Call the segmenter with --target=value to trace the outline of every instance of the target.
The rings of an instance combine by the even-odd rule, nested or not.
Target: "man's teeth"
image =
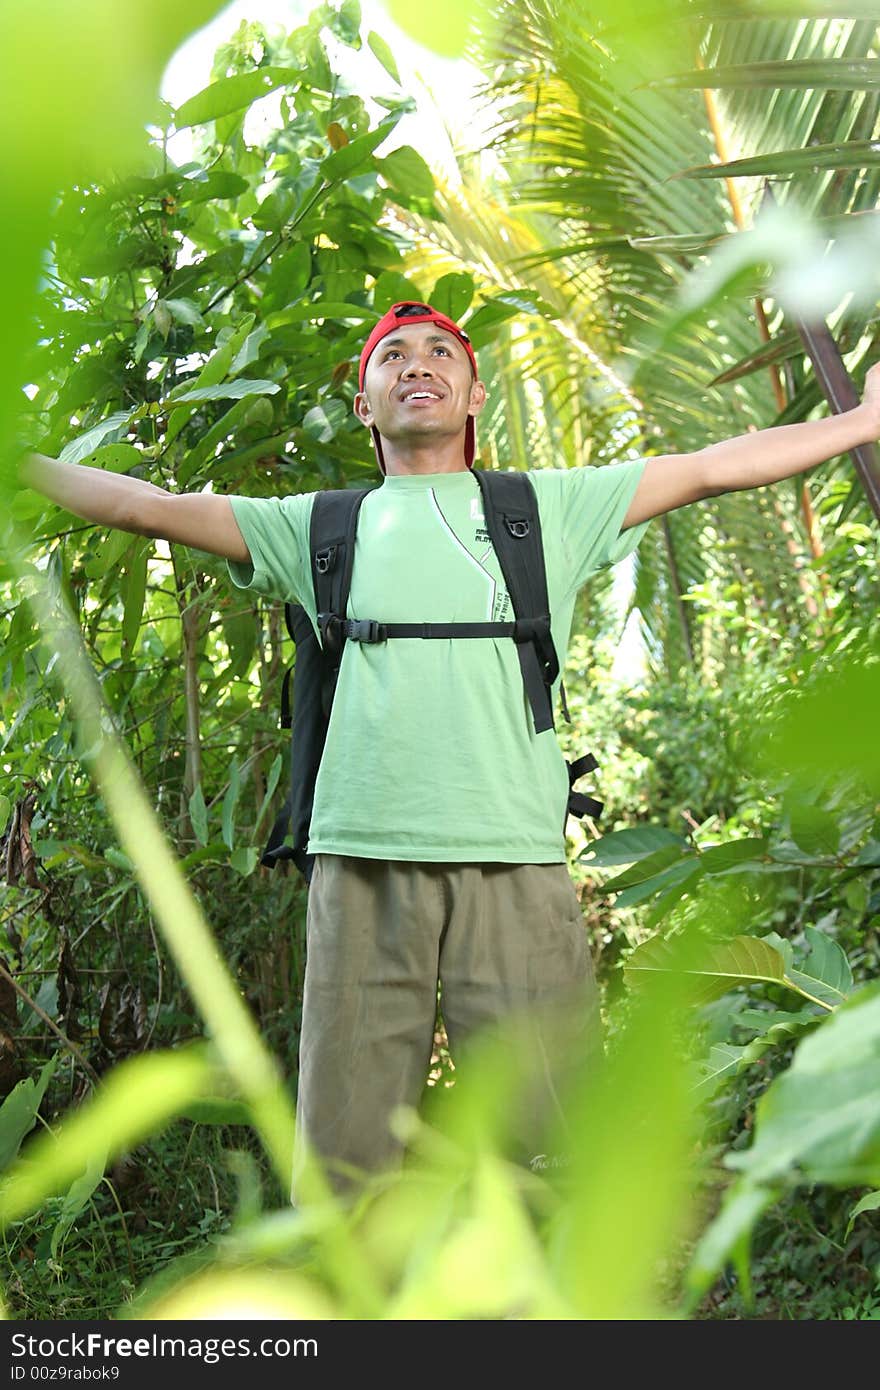
[[[438,397],[435,393],[425,392],[411,392],[413,393],[408,393],[404,399],[408,400],[421,398],[434,399],[438,399]]]

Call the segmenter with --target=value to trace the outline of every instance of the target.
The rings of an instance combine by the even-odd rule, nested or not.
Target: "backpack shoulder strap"
[[[552,641],[546,573],[537,495],[528,474],[521,472],[496,473],[473,469],[483,496],[486,524],[506,582],[516,617],[514,639],[517,643],[523,679],[535,719],[536,732],[553,727],[551,688],[560,671],[559,659]],[[574,791],[575,782],[599,765],[591,753],[567,763],[570,789],[566,813],[579,817],[586,815],[598,820],[604,805],[594,797]],[[563,716],[570,722],[564,688],[561,684]]]
[[[335,490],[320,492],[315,496],[310,523],[310,546],[312,575],[319,633],[324,654],[324,674],[322,696],[325,715],[329,716],[344,644],[331,636],[330,620],[335,617],[345,620],[351,583],[359,511],[364,499],[375,488]]]
[[[533,712],[535,730],[539,733],[554,727],[551,688],[560,671],[559,659],[552,641],[545,565],[537,497],[528,475],[522,472],[491,472],[473,469],[482,494],[487,528],[508,588],[516,619],[514,634],[526,693]]]
[[[358,516],[363,500],[373,488],[324,491],[316,494],[312,509],[310,527],[310,544],[312,575],[318,614],[335,613],[344,617],[351,581]]]

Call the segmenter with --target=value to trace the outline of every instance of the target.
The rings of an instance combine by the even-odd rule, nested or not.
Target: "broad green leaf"
[[[744,1171],[751,1182],[762,1185],[792,1179],[801,1182],[826,1182],[841,1186],[880,1186],[880,987],[873,985],[839,1007],[797,1047],[790,1068],[775,1079],[757,1105],[753,1143],[748,1150],[727,1154],[726,1165]]]
[[[687,856],[689,862],[700,863],[692,851],[678,844],[667,844],[641,860],[618,876],[602,885],[602,892],[620,892],[654,877],[671,865],[680,861]]]
[[[705,872],[712,874],[722,873],[730,868],[748,861],[763,859],[767,851],[767,840],[763,838],[744,838],[703,849],[700,853],[700,863]]]
[[[183,184],[179,195],[181,203],[193,204],[208,201],[237,198],[248,191],[250,185],[247,179],[234,172],[226,170],[214,170],[205,177],[188,180]]]
[[[53,867],[73,859],[91,869],[101,869],[105,863],[103,857],[95,854],[77,841],[61,840],[36,836],[33,840],[33,847],[39,858],[45,861],[46,867]]]
[[[206,846],[208,841],[208,831],[207,810],[200,782],[196,787],[189,800],[189,815],[195,835],[200,845]]]
[[[4,1172],[15,1157],[23,1140],[36,1123],[36,1116],[61,1055],[57,1053],[42,1068],[37,1078],[26,1078],[15,1086],[0,1106],[0,1172]]]
[[[60,1214],[53,1229],[50,1244],[50,1252],[53,1259],[57,1259],[60,1246],[79,1215],[87,1205],[93,1193],[101,1182],[104,1175],[106,1156],[101,1148],[96,1148],[89,1160],[84,1172],[71,1185],[63,1201]]]
[[[812,970],[827,970],[830,982],[794,968],[790,944],[771,934],[761,938],[738,936],[729,941],[706,946],[685,959],[679,944],[655,938],[638,947],[627,960],[624,971],[627,982],[635,985],[650,978],[652,973],[683,973],[692,981],[695,999],[705,1002],[737,986],[759,983],[781,984],[828,1008],[833,1008],[846,997],[840,986],[847,980],[849,968],[839,947],[825,937],[815,943],[808,963]]]
[[[268,66],[254,71],[220,79],[189,98],[175,112],[174,122],[177,129],[206,122],[243,109],[280,86],[301,84],[303,73],[294,68]]]
[[[122,626],[123,649],[129,654],[133,651],[143,615],[145,601],[148,570],[148,545],[141,541],[134,549],[129,561],[122,588],[124,607]]]
[[[349,410],[342,400],[328,398],[323,404],[315,406],[308,410],[303,418],[302,427],[304,432],[321,443],[327,443],[331,441],[349,416]]]
[[[511,302],[510,296],[496,295],[476,307],[464,325],[475,347],[479,347],[490,341],[501,324],[524,312],[530,314],[535,314],[534,304]]]
[[[417,284],[411,279],[396,271],[383,271],[377,278],[373,294],[374,308],[381,313],[385,311],[397,302],[409,300],[423,300],[424,298]]]
[[[128,874],[133,874],[135,870],[135,866],[130,857],[123,851],[114,846],[110,846],[104,852],[104,857],[110,864]]]
[[[187,871],[194,866],[208,862],[225,863],[228,858],[227,848],[221,840],[213,840],[191,851],[180,860],[182,870]]]
[[[664,892],[671,888],[679,888],[702,876],[702,866],[698,857],[693,855],[681,861],[681,859],[647,879],[622,891],[615,900],[615,909],[621,909],[633,906],[659,892]]]
[[[256,648],[258,632],[257,623],[251,609],[241,612],[225,612],[222,617],[223,632],[230,651],[232,673],[237,677],[242,678],[248,670]]]
[[[238,352],[254,328],[256,317],[253,313],[247,313],[232,331],[227,333],[223,342],[219,344],[214,352],[207,360],[196,379],[188,385],[194,388],[199,389],[219,384],[225,379]]]
[[[716,1044],[711,1049],[708,1057],[701,1068],[701,1073],[696,1088],[698,1092],[714,1090],[723,1078],[734,1073],[739,1069],[747,1050],[745,1046],[737,1046],[729,1044]]]
[[[779,953],[782,958],[786,972],[793,966],[794,954],[793,947],[790,941],[775,932],[764,933],[760,939]]]
[[[464,326],[475,348],[482,347],[491,341],[502,324],[517,316],[520,311],[516,307],[498,300],[482,303],[468,318]]]
[[[83,570],[88,578],[94,580],[100,578],[121,564],[128,551],[133,551],[138,544],[129,532],[112,530],[99,539],[93,551],[83,562]]]
[[[294,301],[300,298],[310,282],[312,274],[312,247],[306,239],[295,242],[280,262],[284,272],[280,275],[283,285],[284,298],[288,301]],[[273,266],[277,259],[273,256]]]
[[[245,877],[253,873],[259,860],[259,851],[255,848],[242,846],[235,850],[230,857],[229,861],[232,868]]]
[[[202,329],[206,326],[201,313],[195,302],[189,299],[181,298],[174,298],[163,301],[175,321],[197,328]]]
[[[456,321],[458,320],[471,304],[475,289],[473,277],[465,272],[451,272],[440,277],[437,281],[429,297],[429,301],[434,308]]]
[[[248,334],[245,340],[239,348],[229,368],[229,373],[234,376],[247,368],[250,364],[258,359],[262,345],[269,336],[269,330],[265,324],[261,324]],[[263,403],[270,409],[269,402]]]
[[[790,839],[777,839],[772,846],[771,851],[774,864],[782,870],[788,865],[806,865],[811,866],[816,864],[816,856],[802,850]]]
[[[200,402],[227,399],[241,399],[249,396],[275,394],[281,389],[278,383],[266,380],[239,379],[205,387],[192,387],[187,383],[171,392],[164,402],[167,406],[175,406],[193,402]]]
[[[127,427],[132,417],[132,412],[126,411],[112,414],[64,446],[58,456],[62,461],[70,463],[80,463],[96,450],[110,435],[119,433]]]
[[[362,16],[360,0],[342,0],[337,13],[334,31],[348,44],[356,49],[360,49],[360,29]]]
[[[812,949],[801,970],[788,966],[786,974],[790,982],[800,989],[829,1006],[836,1007],[846,999],[853,989],[853,978],[851,968],[844,952],[836,941],[814,928],[805,927],[805,935]]]
[[[653,932],[685,895],[688,888],[688,881],[684,881],[664,890],[644,912],[643,924],[646,930]]]
[[[852,861],[853,866],[880,867],[880,841],[872,839],[862,848],[856,858]]]
[[[167,340],[171,329],[173,320],[171,312],[166,302],[160,298],[156,302],[153,308],[152,315],[154,324],[163,339]]]
[[[229,784],[222,805],[221,821],[222,825],[222,838],[231,851],[234,846],[234,816],[241,788],[239,763],[237,758],[233,758],[230,767],[230,773]]]
[[[797,802],[790,808],[789,815],[790,832],[793,840],[804,853],[819,856],[834,856],[837,852],[840,842],[840,826],[838,816],[818,806]]]
[[[80,1178],[100,1149],[106,1152],[108,1161],[160,1131],[182,1109],[203,1094],[216,1090],[216,1072],[202,1047],[187,1046],[173,1051],[147,1053],[122,1062],[102,1077],[100,1089],[62,1121],[59,1133],[41,1133],[28,1146],[25,1157],[10,1170],[0,1192],[0,1223],[5,1224],[27,1215],[48,1198]]]
[[[746,1263],[751,1232],[760,1216],[776,1199],[776,1192],[739,1182],[729,1191],[719,1213],[700,1237],[687,1272],[687,1283],[691,1305],[707,1291],[729,1261],[734,1260],[741,1266]]]
[[[367,37],[367,44],[378,60],[395,83],[400,84],[400,75],[392,51],[384,39],[374,31],[370,31]]]
[[[220,417],[217,421],[200,435],[197,441],[186,454],[178,470],[177,481],[184,488],[193,476],[214,456],[218,446],[234,433],[247,414],[253,400],[262,398],[248,396],[236,401]],[[172,412],[170,428],[178,418],[182,426],[188,417],[197,407],[189,406]]]
[[[19,729],[23,724],[38,701],[39,695],[37,691],[33,691],[21,705],[6,731],[0,745],[0,752],[4,752],[12,743]]]
[[[153,326],[151,318],[148,314],[140,324],[134,340],[133,351],[133,356],[135,363],[140,363],[150,340]]]
[[[430,169],[418,152],[410,146],[402,146],[383,158],[376,158],[375,167],[391,187],[409,196],[428,199],[433,196],[435,189],[434,179]]]
[[[17,521],[24,521],[29,522],[44,515],[49,504],[46,498],[36,491],[29,489],[23,489],[15,494],[11,499],[9,507],[9,515]]]
[[[293,322],[308,321],[320,322],[351,319],[357,322],[378,321],[379,315],[375,309],[361,305],[319,300],[314,303],[291,305],[267,317],[266,322],[271,330]]]
[[[144,465],[144,454],[133,445],[124,441],[100,446],[80,461],[86,465],[98,467],[111,472],[129,472],[132,468]]]
[[[607,834],[592,842],[578,857],[590,867],[604,867],[620,864],[630,864],[642,859],[662,848],[675,845],[683,852],[689,847],[686,839],[660,826],[640,826]]]
[[[857,1217],[865,1212],[871,1212],[880,1210],[880,1190],[865,1195],[852,1209],[846,1230],[844,1239],[848,1240]]]
[[[727,942],[699,944],[686,953],[677,941],[673,943],[657,938],[651,940],[636,948],[625,962],[624,975],[628,984],[639,987],[662,975],[682,975],[688,982],[690,995],[695,1002],[704,1003],[723,994],[732,988],[759,983],[785,984],[784,963],[778,951],[761,939],[740,935]]]
[[[327,180],[337,181],[349,177],[361,168],[369,166],[374,151],[392,132],[397,120],[386,118],[373,130],[353,140],[324,158],[321,164],[321,171]]]
[[[796,1012],[775,1009],[771,1012],[754,1009],[745,1009],[737,1014],[737,1023],[757,1029],[761,1037],[772,1043],[791,1037],[809,1027],[813,1027],[826,1016],[825,1012],[818,1012],[814,1006],[808,1006]]]
[[[8,823],[11,810],[11,803],[7,795],[0,792],[0,836],[4,832]]]

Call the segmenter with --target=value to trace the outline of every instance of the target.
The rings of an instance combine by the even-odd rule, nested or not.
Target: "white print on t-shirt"
[[[493,621],[498,622],[506,622],[512,620],[512,613],[510,597],[506,590],[502,590],[497,593],[493,614]]]
[[[472,498],[470,502],[470,518],[485,523],[485,516],[480,504],[480,498]]]
[[[484,565],[494,553],[488,530],[481,527],[474,532],[474,544],[476,548],[483,544],[484,549],[481,551],[477,550],[476,557],[480,563]]]
[[[462,542],[447,520],[438,503],[435,491],[432,487],[429,494],[434,512],[445,532],[471,564],[479,570],[489,584],[490,588],[488,595],[486,612],[488,619],[492,620],[496,591],[496,580],[470,552]]]

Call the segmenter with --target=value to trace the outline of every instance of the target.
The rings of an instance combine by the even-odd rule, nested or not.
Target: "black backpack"
[[[372,489],[324,491],[315,495],[310,526],[310,552],[320,640],[306,611],[298,604],[285,604],[286,627],[296,646],[295,665],[285,673],[281,701],[281,727],[292,728],[290,786],[287,798],[277,817],[260,863],[269,866],[291,859],[310,882],[314,857],[307,852],[314,791],[345,641],[382,642],[395,637],[426,638],[477,638],[510,636],[517,645],[523,681],[537,734],[554,727],[551,688],[561,669],[552,638],[537,496],[526,473],[489,472],[473,469],[482,495],[487,528],[512,601],[516,621],[506,623],[388,624],[372,619],[347,619],[359,507]],[[567,763],[570,789],[566,814],[599,818],[603,803],[573,790],[575,782],[598,765],[591,753]],[[570,722],[563,686],[561,692],[563,715]]]

